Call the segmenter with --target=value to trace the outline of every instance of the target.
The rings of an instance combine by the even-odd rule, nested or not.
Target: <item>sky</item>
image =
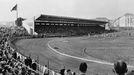
[[[106,17],[110,19],[114,19],[119,17],[125,14],[126,13],[134,13],[134,0],[0,0],[0,21],[14,21],[16,18],[16,11],[10,11],[17,3],[18,5],[18,9],[19,17],[28,18],[32,18],[34,16],[42,14],[50,15],[65,16],[71,17],[82,18],[92,19],[98,17]]]

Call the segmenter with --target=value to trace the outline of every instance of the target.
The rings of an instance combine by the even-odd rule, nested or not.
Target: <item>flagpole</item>
[[[18,18],[18,3],[17,5],[16,16],[16,21]]]
[[[16,20],[15,21],[16,25],[18,25],[17,21],[18,17],[18,4],[17,4],[11,9],[11,13],[12,11],[16,11]]]

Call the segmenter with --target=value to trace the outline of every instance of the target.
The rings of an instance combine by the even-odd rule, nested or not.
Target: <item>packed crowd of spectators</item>
[[[120,32],[112,32],[99,34],[91,35],[89,33],[88,37],[89,35],[89,39],[95,39],[99,40],[104,39],[108,39],[108,40],[122,37],[130,37],[134,35],[130,32],[126,31],[122,31]]]
[[[105,31],[104,27],[98,26],[50,26],[52,25],[48,26],[42,26],[44,25],[40,26],[35,26],[35,31],[40,34],[46,34],[47,36],[47,33],[49,37],[49,35],[53,35],[57,36],[55,35],[60,36],[75,36],[88,35],[88,34],[92,35],[96,34],[100,34],[104,32],[105,32]]]
[[[21,61],[20,57],[16,55],[18,54],[15,50],[11,48],[9,42],[8,44],[8,39],[6,38],[2,38],[0,41],[0,73],[4,75],[28,75],[26,74],[31,75],[39,75],[37,74],[39,73],[35,72],[34,68],[35,70],[34,66],[36,65],[33,66],[34,62],[31,67],[30,69],[25,63],[24,65],[23,61]],[[27,58],[26,57],[24,61],[26,62]]]

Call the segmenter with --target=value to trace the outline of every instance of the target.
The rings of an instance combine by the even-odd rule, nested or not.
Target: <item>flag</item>
[[[17,4],[11,9],[11,13],[13,11],[17,11]]]

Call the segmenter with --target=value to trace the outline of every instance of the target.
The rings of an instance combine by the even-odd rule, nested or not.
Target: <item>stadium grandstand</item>
[[[101,33],[105,31],[107,27],[108,22],[106,21],[99,20],[95,19],[83,19],[79,18],[67,17],[60,16],[48,15],[41,15],[43,14],[33,17],[35,18],[28,19],[23,22],[23,26],[27,29],[28,33],[33,34],[37,33],[38,34],[43,34],[48,35],[46,34],[52,35],[50,34],[59,35],[65,36],[80,35],[84,35],[97,33]]]
[[[105,21],[94,20],[88,19],[82,19],[78,18],[66,17],[57,16],[47,15],[40,15],[39,17],[34,20],[34,31],[39,34],[47,34],[51,35],[52,34],[65,36],[80,35],[85,35],[91,33],[99,33],[105,31],[105,25],[108,23]]]

